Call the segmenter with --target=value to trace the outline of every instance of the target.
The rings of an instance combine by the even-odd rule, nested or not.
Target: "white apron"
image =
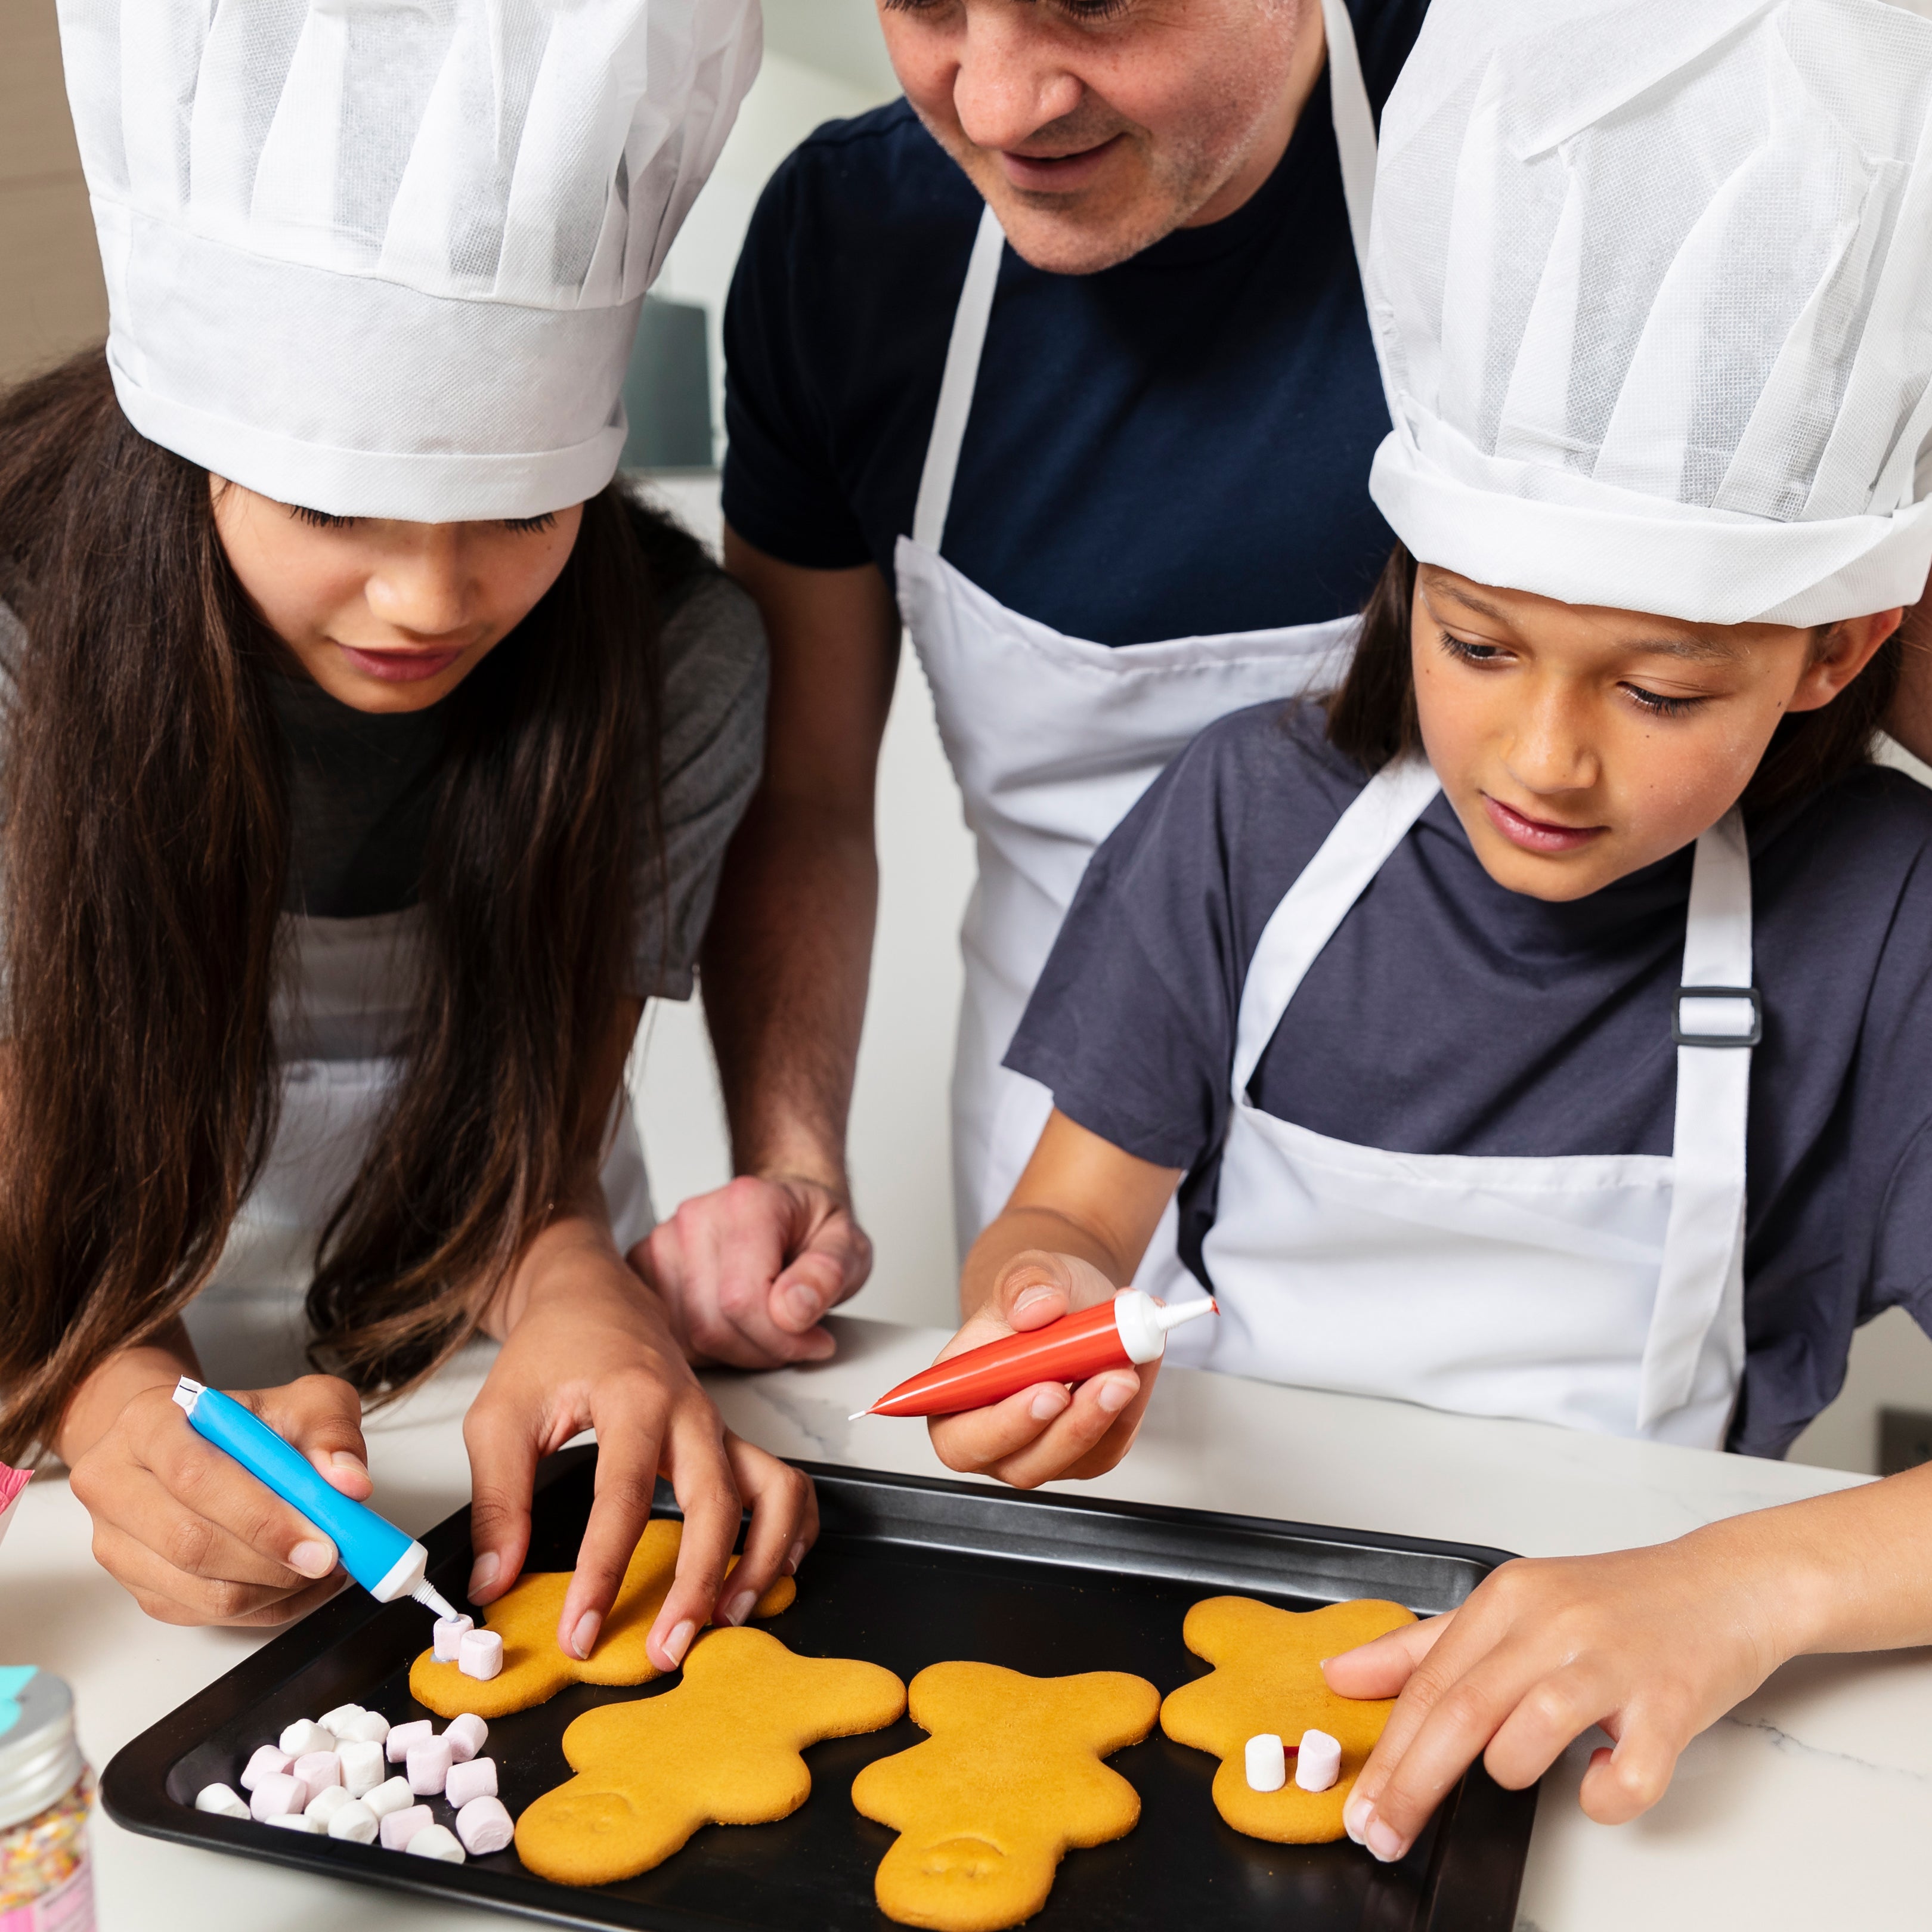
[[[214,1273],[188,1312],[188,1324],[211,1379],[244,1386],[221,1373],[298,1372],[307,1334],[304,1305],[321,1230],[355,1177],[388,1099],[398,1063],[387,1051],[406,1022],[412,989],[410,955],[419,915],[415,911],[356,920],[290,918],[290,956],[275,1006],[276,1037],[283,1050],[279,1125],[260,1176],[240,1210]],[[626,1096],[620,1093],[614,1135],[601,1176],[620,1246],[626,1247],[648,1232],[653,1219],[640,1143]]]
[[[966,974],[952,1089],[956,1229],[962,1251],[1004,1205],[1045,1125],[1052,1103],[1047,1089],[1000,1066],[1089,857],[1168,761],[1202,728],[1232,711],[1333,684],[1347,664],[1354,619],[1114,648],[1070,637],[1003,608],[939,554],[1004,244],[991,207],[983,214],[957,309],[910,536],[901,536],[894,556],[900,609],[934,695],[938,722],[976,843],[979,872],[961,934]],[[1376,158],[1374,122],[1342,0],[1323,0],[1334,118],[1357,260],[1366,247]],[[1179,1274],[1170,1209],[1136,1279],[1157,1290]]]
[[[1253,1071],[1307,969],[1440,787],[1420,760],[1388,767],[1365,788],[1282,901],[1264,929],[1243,989],[1216,1219],[1202,1249],[1222,1318],[1175,1332],[1168,1358],[1274,1381],[1710,1448],[1722,1447],[1743,1368],[1742,1260],[1750,1049],[1760,1036],[1760,1007],[1751,988],[1751,878],[1742,824],[1735,812],[1696,842],[1673,1036],[1678,1042],[1672,1154],[1532,1158],[1410,1155],[1337,1142],[1267,1114],[1246,1098]]]

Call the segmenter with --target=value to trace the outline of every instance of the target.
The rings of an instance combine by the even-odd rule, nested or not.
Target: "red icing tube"
[[[1038,1330],[1014,1335],[946,1359],[899,1384],[862,1414],[916,1418],[948,1414],[990,1406],[1042,1382],[1075,1383],[1114,1368],[1136,1366],[1156,1360],[1163,1354],[1168,1330],[1219,1310],[1211,1297],[1165,1307],[1140,1290],[1120,1290],[1112,1302],[1066,1316]]]

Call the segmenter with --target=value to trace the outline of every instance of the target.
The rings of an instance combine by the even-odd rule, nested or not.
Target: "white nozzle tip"
[[[1153,1319],[1163,1333],[1205,1315],[1219,1313],[1217,1304],[1212,1297],[1204,1297],[1195,1300],[1162,1306],[1156,1311]]]
[[[424,1581],[412,1592],[413,1600],[432,1610],[438,1617],[445,1620],[454,1620],[459,1614],[434,1586]]]
[[[182,1377],[178,1381],[172,1396],[172,1401],[186,1413],[192,1413],[201,1394],[204,1392],[205,1385],[190,1378]]]

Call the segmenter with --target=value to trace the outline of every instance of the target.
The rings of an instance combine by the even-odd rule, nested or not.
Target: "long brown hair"
[[[1343,682],[1328,701],[1327,739],[1370,772],[1421,748],[1412,672],[1412,614],[1418,572],[1417,561],[1398,543],[1365,605],[1358,641]],[[1748,815],[1757,816],[1810,796],[1871,758],[1875,741],[1894,700],[1904,662],[1904,639],[1895,632],[1836,699],[1819,709],[1784,718],[1740,802]]]
[[[279,650],[234,579],[214,528],[208,473],[141,437],[122,416],[98,350],[0,398],[0,594],[25,628],[1,777],[7,1054],[0,1076],[0,1458],[46,1443],[77,1384],[110,1352],[164,1328],[205,1282],[271,1144],[278,1088],[272,1016],[290,846],[286,752],[268,693]],[[325,1233],[309,1301],[315,1358],[373,1393],[419,1379],[470,1335],[490,1290],[563,1194],[600,1125],[584,1118],[630,974],[638,864],[658,863],[657,584],[700,565],[695,544],[610,489],[586,503],[571,560],[546,597],[448,698],[451,736],[423,877],[422,970],[398,1088],[382,1128]]]

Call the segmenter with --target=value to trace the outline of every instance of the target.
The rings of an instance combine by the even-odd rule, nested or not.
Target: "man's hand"
[[[630,1264],[656,1292],[688,1360],[750,1370],[829,1358],[836,1344],[820,1322],[824,1313],[856,1292],[870,1274],[872,1246],[842,1196],[810,1179],[741,1176],[721,1189],[687,1201],[628,1252]]]

